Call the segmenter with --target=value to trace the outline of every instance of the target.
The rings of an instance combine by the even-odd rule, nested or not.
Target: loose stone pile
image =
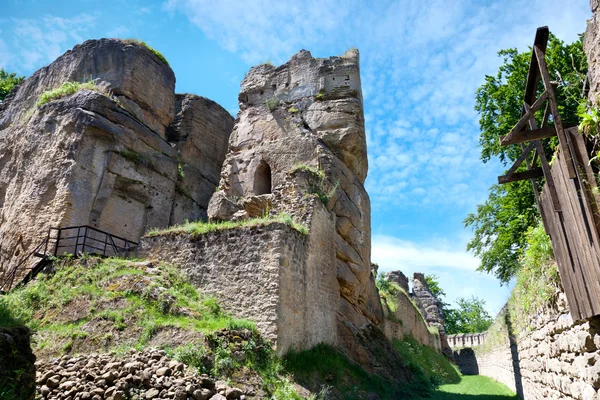
[[[125,356],[102,355],[93,354],[79,357],[67,356],[49,361],[41,361],[37,363],[37,392],[45,399],[76,400],[123,400],[127,399],[138,400],[146,399],[151,400],[169,399],[182,400],[243,400],[247,397],[240,389],[228,386],[226,382],[212,379],[205,375],[198,375],[181,362],[169,359],[164,351],[155,349],[148,349],[141,352],[132,350]]]

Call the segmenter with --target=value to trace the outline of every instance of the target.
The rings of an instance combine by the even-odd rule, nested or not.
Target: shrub
[[[60,87],[43,92],[39,97],[35,106],[39,107],[52,101],[58,99],[72,95],[83,89],[94,91],[105,95],[118,103],[118,102],[110,92],[98,87],[94,81],[92,80],[84,83],[74,82],[65,82]]]
[[[269,111],[271,111],[275,110],[279,102],[278,102],[277,98],[273,97],[271,98],[266,100],[265,103]]]
[[[151,52],[162,62],[166,65],[169,66],[169,64],[167,60],[162,53],[155,49],[150,46],[143,41],[136,39],[127,39],[123,41],[130,44],[136,44],[142,46],[146,48]]]

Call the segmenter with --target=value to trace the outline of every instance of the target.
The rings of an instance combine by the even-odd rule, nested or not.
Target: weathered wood
[[[513,164],[510,169],[506,172],[504,176],[508,176],[513,174],[516,170],[522,163],[525,159],[526,160],[529,154],[535,147],[535,143],[531,142],[526,148],[524,148],[522,153]],[[528,169],[531,169],[529,165],[528,164]]]
[[[557,135],[556,129],[552,126],[547,126],[542,128],[537,128],[533,130],[522,131],[518,133],[518,135],[511,138],[507,138],[507,136],[500,136],[500,144],[503,146],[536,140],[552,137]],[[569,124],[565,128],[570,128],[574,126]]]
[[[545,48],[543,51],[538,45],[534,45],[533,50],[536,56],[540,73],[545,89],[545,91],[548,95],[548,100],[550,104],[550,111],[552,115],[559,142],[565,153],[565,159],[570,178],[573,179],[577,176],[575,170],[573,163],[573,149],[569,139],[565,134],[562,123],[553,86],[549,75],[545,59]]]
[[[554,212],[561,210],[560,202],[558,196],[555,186],[554,181],[546,156],[544,148],[540,140],[536,140],[534,143],[536,147],[536,152],[540,158],[540,162],[544,175],[546,179],[546,183],[549,188],[552,200]],[[532,116],[529,121],[529,126],[532,131],[538,130],[537,124],[534,117]],[[525,111],[529,111],[529,107],[527,103],[524,103],[524,107]]]
[[[549,94],[547,90],[542,93],[542,94],[533,104],[528,111],[525,112],[518,122],[508,134],[504,136],[501,140],[501,144],[513,142],[514,143],[518,143],[527,140],[520,140],[520,137],[524,134],[523,129],[526,125],[530,118],[534,117],[535,112],[537,111],[548,98]]]
[[[504,184],[516,181],[522,180],[542,177],[544,176],[542,168],[538,167],[533,169],[514,173],[510,175],[504,175],[498,177],[498,184]]]
[[[533,50],[529,67],[525,89],[524,100],[527,104],[532,104],[535,98],[540,78],[536,54]],[[536,46],[542,50],[543,50],[544,55],[549,37],[549,30],[547,26],[545,26],[537,29],[534,41],[534,46]]]

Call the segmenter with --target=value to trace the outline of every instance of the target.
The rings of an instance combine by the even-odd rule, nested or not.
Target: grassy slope
[[[455,384],[448,384],[440,386],[435,392],[431,398],[434,400],[473,400],[477,399],[486,400],[518,400],[518,396],[505,386],[485,376],[463,376],[460,382]]]
[[[23,323],[34,330],[34,350],[38,357],[52,357],[64,354],[118,351],[149,346],[165,348],[173,356],[203,372],[223,378],[242,381],[250,377],[261,382],[260,386],[275,399],[300,399],[289,380],[294,379],[317,393],[322,392],[321,398],[366,399],[370,393],[377,393],[381,399],[424,399],[435,385],[457,381],[457,372],[441,355],[409,338],[393,343],[415,379],[411,384],[390,382],[379,376],[370,374],[332,347],[321,345],[312,350],[289,354],[283,361],[274,355],[270,347],[262,342],[251,322],[234,319],[222,311],[214,298],[203,296],[173,267],[121,259],[84,258],[79,260],[63,259],[55,262],[55,273],[47,275],[43,274],[26,286],[0,297],[0,325],[16,325]],[[249,329],[254,335],[240,345],[246,356],[241,362],[231,355],[240,351],[215,334],[223,328],[232,329]]]

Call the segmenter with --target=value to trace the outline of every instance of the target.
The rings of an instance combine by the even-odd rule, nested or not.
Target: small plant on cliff
[[[272,98],[266,100],[265,103],[266,106],[269,111],[272,111],[276,109],[279,102],[278,101],[276,97],[272,97]]]
[[[396,298],[402,290],[398,284],[387,279],[384,274],[378,274],[376,282],[376,286],[379,292],[381,300],[383,306],[386,307],[393,313],[397,310],[398,304]]]
[[[112,93],[97,86],[93,80],[84,83],[76,82],[65,82],[60,87],[43,92],[39,97],[35,106],[39,107],[52,101],[58,99],[69,96],[76,93],[81,90],[85,89],[97,92],[103,94],[112,100],[118,103],[118,102],[114,97]]]
[[[339,187],[339,181],[336,181],[335,184],[331,184],[327,181],[327,177],[325,173],[322,169],[302,163],[298,163],[293,166],[290,172],[294,173],[298,171],[307,173],[314,176],[312,183],[310,181],[310,193],[315,195],[327,206],[330,199],[334,197]]]
[[[297,108],[291,107],[288,109],[288,113],[289,112],[292,114],[298,113],[300,111]]]
[[[153,53],[158,59],[166,65],[169,66],[169,64],[167,60],[162,53],[155,49],[150,46],[143,41],[136,39],[125,39],[127,40],[122,40],[126,43],[133,44],[137,44],[143,46]]]

